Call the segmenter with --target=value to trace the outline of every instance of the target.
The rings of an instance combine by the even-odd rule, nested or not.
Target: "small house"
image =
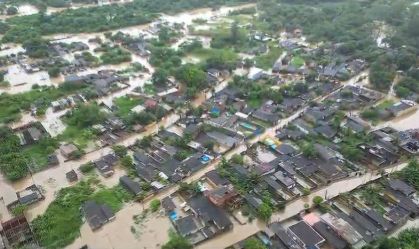
[[[69,182],[74,182],[78,180],[78,176],[76,172],[74,171],[76,170],[72,170],[66,173],[66,177]]]
[[[68,144],[64,144],[60,146],[60,151],[63,156],[67,158],[72,158],[79,150],[74,144],[70,143]]]
[[[127,176],[121,176],[119,180],[121,185],[127,190],[135,196],[137,196],[141,194],[142,193],[142,189],[139,183],[134,181],[130,178]]]
[[[111,208],[109,206],[96,203],[95,201],[91,200],[87,201],[82,205],[81,210],[84,216],[85,220],[86,220],[93,231],[97,230],[107,223],[115,219],[115,215]]]

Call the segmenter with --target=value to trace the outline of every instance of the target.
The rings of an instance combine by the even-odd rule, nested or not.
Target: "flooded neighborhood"
[[[19,248],[117,249],[144,248],[254,249],[355,248],[377,248],[386,243],[398,248],[416,248],[419,234],[419,109],[419,50],[417,46],[418,33],[408,29],[418,23],[419,5],[411,1],[389,2],[339,1],[335,3],[324,2],[275,0],[252,1],[242,0],[175,1],[117,0],[3,0],[0,6],[0,249]]]

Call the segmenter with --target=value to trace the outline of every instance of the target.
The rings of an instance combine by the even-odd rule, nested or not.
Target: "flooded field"
[[[80,230],[81,237],[77,239],[74,243],[66,248],[69,249],[77,249],[84,245],[88,245],[89,248],[98,249],[115,249],[119,248],[128,249],[149,249],[160,248],[162,242],[168,241],[168,230],[173,228],[171,223],[167,217],[158,213],[148,214],[143,218],[134,219],[134,217],[141,216],[143,209],[141,205],[137,204],[131,204],[116,214],[116,220],[107,224],[98,231],[92,232],[90,227],[85,223]]]
[[[8,67],[8,70],[4,77],[6,81],[10,82],[10,87],[4,89],[0,89],[0,93],[6,92],[12,94],[20,93],[23,92],[30,91],[35,84],[41,86],[48,86],[53,85],[47,72],[43,71],[38,72],[34,73],[26,73],[24,69],[19,65],[16,64]]]

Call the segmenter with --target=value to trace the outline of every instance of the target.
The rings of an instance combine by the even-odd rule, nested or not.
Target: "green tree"
[[[132,157],[128,155],[127,155],[123,157],[122,157],[121,161],[121,165],[125,167],[126,168],[132,168],[134,164],[133,163]]]
[[[11,6],[6,9],[6,14],[9,15],[16,15],[18,12],[18,8],[15,6]]]
[[[263,243],[259,240],[255,238],[248,238],[250,239],[246,239],[244,243],[244,248],[247,249],[266,249],[266,248]]]
[[[114,145],[113,144],[112,149],[117,156],[121,158],[127,155],[128,150],[125,146],[121,145]]]
[[[231,26],[230,35],[230,37],[231,43],[235,44],[237,43],[239,39],[239,34],[240,36],[239,31],[238,22],[236,21],[234,21]]]
[[[153,199],[150,203],[150,208],[152,212],[155,212],[160,208],[161,204],[160,200],[158,199]]]
[[[190,64],[184,64],[186,65],[182,65],[177,71],[176,74],[176,78],[181,82],[185,84],[187,88],[187,92],[188,96],[194,96],[198,91],[203,89],[205,87],[206,83],[206,75],[204,71],[196,65]]]
[[[153,73],[151,81],[152,79],[153,84],[161,86],[165,86],[167,84],[167,80],[169,76],[169,74],[165,69],[159,68]]]
[[[273,212],[272,208],[269,204],[264,202],[264,203],[261,204],[258,209],[258,214],[261,219],[268,222],[271,217]]]
[[[314,146],[311,142],[309,143],[304,143],[301,149],[304,156],[308,157],[309,158],[315,158],[318,154],[318,153],[314,147]]]
[[[318,206],[325,200],[320,196],[314,196],[312,202],[313,200],[313,204],[314,206]]]
[[[106,117],[106,113],[102,112],[99,106],[95,104],[87,104],[85,105],[80,105],[78,106],[69,113],[67,115],[66,122],[71,125],[75,126],[78,128],[86,128],[91,126],[92,125],[100,123],[104,121]]]
[[[234,154],[231,158],[231,162],[236,164],[243,165],[244,163],[244,157],[242,155],[238,154]]]
[[[58,77],[60,73],[60,68],[58,67],[53,67],[48,69],[48,73],[50,77]]]
[[[183,237],[175,232],[171,230],[170,232],[169,230],[169,241],[160,248],[164,249],[192,249],[193,247],[186,238]]]

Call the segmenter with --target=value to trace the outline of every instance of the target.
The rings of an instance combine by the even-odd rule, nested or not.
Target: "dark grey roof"
[[[366,218],[367,217],[369,220],[373,221],[375,225],[379,227],[385,231],[388,231],[392,229],[393,227],[393,225],[380,214],[376,212],[376,211],[372,209],[367,209],[369,210],[362,210],[362,212]]]
[[[28,205],[35,202],[39,200],[39,197],[37,193],[33,192],[30,193],[30,194],[19,197],[19,203],[23,205]]]
[[[409,215],[411,213],[398,205],[394,207],[387,212],[386,211],[386,215],[393,223],[398,224],[402,223]]]
[[[232,165],[232,169],[234,172],[235,173],[240,177],[247,177],[249,174],[248,170],[243,167],[244,166],[238,165]]]
[[[323,126],[319,126],[315,128],[314,127],[314,131],[321,134],[322,135],[327,138],[332,138],[337,134],[337,130],[332,127],[329,125],[321,125]]]
[[[259,119],[266,122],[275,123],[279,120],[280,117],[278,113],[271,113],[260,110],[256,110],[256,111],[252,113],[252,117]]]
[[[141,187],[139,183],[134,181],[130,178],[127,176],[121,176],[119,180],[122,186],[124,187],[130,192],[135,195],[139,195],[142,191]]]
[[[294,155],[297,151],[294,147],[288,144],[284,143],[282,143],[282,144],[278,146],[275,150],[279,153],[283,155]]]
[[[275,177],[274,177],[270,175],[266,176],[263,179],[266,183],[272,190],[277,191],[281,189],[282,188],[280,184],[277,182],[276,181]]]
[[[148,164],[151,160],[147,154],[145,154],[145,152],[140,150],[136,150],[138,151],[135,151],[134,155],[134,159],[139,162],[143,164]]]
[[[244,197],[244,199],[248,202],[246,203],[250,204],[253,208],[258,209],[262,203],[263,203],[261,199],[257,197],[253,194],[246,194]]]
[[[324,238],[319,234],[311,227],[304,221],[301,221],[289,227],[289,230],[294,234],[304,243],[306,247],[319,245],[324,242]]]
[[[393,189],[394,190],[398,191],[407,196],[412,194],[416,191],[415,190],[412,186],[409,185],[405,182],[401,180],[397,179],[392,179],[388,181],[389,187]]]
[[[418,215],[419,213],[419,205],[414,202],[413,201],[413,200],[397,191],[390,189],[386,190],[389,191],[393,196],[399,200],[398,205],[413,214]]]
[[[211,170],[205,174],[206,178],[210,180],[212,182],[217,185],[226,185],[230,184],[230,181],[223,177],[215,170]]]
[[[279,171],[274,174],[275,178],[279,181],[285,186],[288,188],[293,186],[295,183],[294,179],[290,178],[287,174],[286,172]]]
[[[201,195],[197,195],[189,199],[188,203],[191,208],[197,213],[199,217],[203,219],[205,223],[212,222],[221,230],[227,229],[231,228],[232,224],[226,213],[223,209],[219,208],[211,203],[205,196]]]
[[[195,232],[199,229],[198,228],[196,224],[195,219],[192,215],[190,215],[176,220],[175,224],[178,231],[182,236],[186,236]]]
[[[90,201],[87,201],[82,205],[82,209],[85,217],[88,223],[92,230],[94,230],[98,229],[105,224],[114,218],[114,214],[112,210],[106,205],[101,205],[95,202],[96,201],[88,200]]]
[[[347,248],[348,244],[346,241],[339,237],[339,235],[334,232],[328,225],[320,221],[314,224],[313,227],[320,235],[324,237],[329,244],[335,249],[342,249]]]
[[[412,107],[412,106],[405,103],[406,102],[401,101],[401,102],[396,103],[391,106],[387,108],[393,115],[397,115],[398,113],[408,109]]]
[[[69,181],[73,182],[71,181],[75,181],[79,178],[78,177],[77,173],[73,170],[70,171],[66,173],[66,177]]]
[[[271,224],[270,223],[269,227],[275,234],[283,245],[287,248],[292,249],[302,249],[302,247],[298,245],[296,241],[292,238],[280,224],[281,223],[276,222]]]
[[[176,207],[176,206],[173,201],[171,197],[168,196],[166,197],[161,200],[161,204],[162,206],[165,210],[167,212],[173,211]]]
[[[358,213],[354,211],[352,211],[349,216],[343,213],[338,213],[338,216],[342,218],[346,221],[355,229],[361,234],[364,240],[368,243],[384,235],[384,234],[380,229],[375,226],[369,221],[364,217]]]
[[[182,162],[182,168],[186,169],[186,171],[191,172],[195,172],[201,169],[207,165],[203,163],[202,163],[200,159],[201,154],[196,154],[186,159]]]
[[[142,179],[148,182],[152,182],[153,181],[156,174],[154,171],[154,169],[149,165],[136,165],[135,168],[137,175]]]

